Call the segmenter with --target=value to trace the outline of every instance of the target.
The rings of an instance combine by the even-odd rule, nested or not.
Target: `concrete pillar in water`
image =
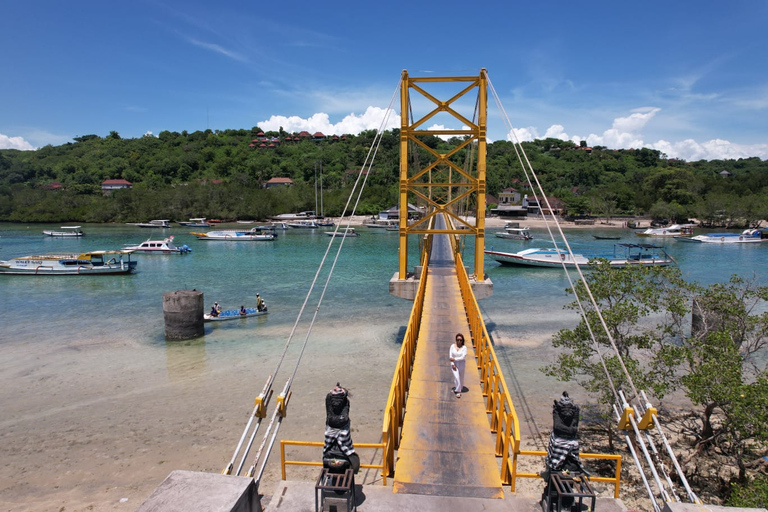
[[[204,332],[203,316],[204,312],[204,297],[203,292],[195,290],[181,290],[173,292],[167,292],[163,294],[163,310],[165,326],[165,335],[166,339],[183,340],[202,336]]]

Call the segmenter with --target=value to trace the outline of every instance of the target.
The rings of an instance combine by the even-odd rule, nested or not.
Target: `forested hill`
[[[47,146],[34,151],[0,150],[0,221],[33,222],[128,222],[159,218],[179,220],[194,217],[229,219],[262,219],[278,213],[315,209],[315,179],[322,176],[324,214],[340,215],[356,174],[362,168],[375,137],[375,132],[324,138],[277,132],[263,133],[256,127],[250,130],[171,132],[125,140],[115,131],[105,137],[86,135],[62,146]],[[668,159],[653,149],[611,150],[601,147],[590,148],[557,139],[545,139],[522,144],[548,195],[564,201],[568,215],[649,214],[656,218],[675,219],[697,218],[712,224],[737,224],[768,218],[768,163],[757,158],[690,162]],[[397,203],[399,168],[399,130],[384,132],[358,213],[370,215]],[[505,140],[487,144],[487,193],[494,196],[509,186],[530,194],[513,145]],[[100,184],[107,179],[126,179],[134,188],[103,195]],[[458,139],[446,141],[426,135],[423,143],[444,153],[459,143]],[[262,185],[272,177],[289,177],[297,184],[291,188],[265,189]],[[458,151],[454,160],[463,168],[464,152]]]

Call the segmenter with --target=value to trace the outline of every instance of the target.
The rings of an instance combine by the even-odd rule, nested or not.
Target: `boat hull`
[[[515,253],[510,253],[488,250],[484,252],[490,257],[503,265],[549,268],[565,268],[586,267],[598,257],[589,258],[579,254],[571,255],[564,251],[551,249],[531,249]],[[637,256],[605,258],[613,268],[619,268],[627,266],[666,266],[674,263],[673,258],[653,255],[635,255]]]
[[[221,312],[218,317],[214,317],[208,314],[204,314],[204,322],[217,322],[234,320],[257,316],[262,316],[268,314],[268,310],[258,311],[254,308],[246,308],[247,314],[240,315],[239,310],[226,310]]]

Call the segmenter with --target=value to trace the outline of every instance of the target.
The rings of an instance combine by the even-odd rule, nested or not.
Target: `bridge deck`
[[[401,442],[398,450],[393,489],[398,493],[485,498],[503,498],[494,442],[489,426],[472,347],[449,241],[447,235],[436,235],[433,242],[422,322],[418,340],[414,367],[407,402]],[[466,390],[458,400],[452,391],[453,377],[450,368],[449,349],[457,332],[464,333],[468,349],[464,386]]]

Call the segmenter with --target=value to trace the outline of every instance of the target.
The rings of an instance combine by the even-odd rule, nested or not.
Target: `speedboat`
[[[674,224],[667,227],[653,228],[649,228],[641,232],[635,232],[636,236],[651,237],[674,237],[691,236],[693,233],[693,224],[680,225],[678,224]]]
[[[332,237],[356,237],[360,235],[351,227],[346,228],[340,228],[336,231],[326,231],[325,234]]]
[[[128,274],[134,270],[137,262],[131,260],[130,256],[132,251],[124,250],[116,251],[95,251],[80,253],[65,253],[24,256],[5,261],[0,261],[0,274],[15,275],[95,275]]]
[[[246,313],[241,314],[239,309],[234,309],[221,311],[218,316],[213,316],[209,314],[204,314],[203,318],[205,322],[209,322],[233,320],[256,316],[260,316],[268,314],[268,310],[266,308],[260,311],[255,308],[245,308]]]
[[[161,241],[154,241],[150,239],[135,246],[127,246],[123,249],[142,253],[153,254],[185,254],[193,251],[186,244],[180,247],[176,246],[173,242],[174,236],[170,236]]]
[[[313,220],[297,220],[299,221],[287,222],[286,223],[290,228],[307,229],[314,229],[318,228],[318,224]]]
[[[386,229],[391,227],[399,229],[399,221],[392,219],[376,219],[362,224],[365,227],[375,229]]]
[[[211,231],[204,233],[190,233],[196,236],[199,240],[220,241],[271,241],[277,238],[277,234],[272,226],[264,226],[260,227],[255,227],[248,230],[223,230]]]
[[[530,227],[506,227],[504,231],[495,233],[496,237],[507,239],[524,240],[532,240],[533,238],[530,232]]]
[[[189,221],[183,222],[179,221],[178,224],[182,226],[191,227],[210,227],[211,224],[206,221],[206,218],[190,218]]]
[[[133,224],[139,227],[146,228],[171,228],[170,220],[152,220],[147,223],[139,223]]]
[[[86,234],[81,230],[81,226],[60,226],[61,231],[49,230],[44,230],[42,234],[53,237],[81,237]]]
[[[533,248],[515,253],[508,253],[491,250],[486,250],[485,254],[502,264],[511,265],[558,268],[567,267],[586,266],[599,258],[607,259],[612,267],[618,268],[632,265],[651,266],[666,266],[674,263],[674,259],[666,253],[663,247],[646,244],[634,244],[623,243],[614,245],[613,254],[595,255],[572,254],[560,248]]]
[[[270,218],[279,222],[283,222],[299,220],[305,220],[318,218],[315,211],[304,211],[297,213],[292,213],[280,214]]]
[[[725,244],[740,243],[753,243],[768,242],[768,233],[760,229],[747,229],[740,233],[730,233],[726,232],[718,233],[711,233],[688,237],[675,237],[675,239],[682,242],[705,243]]]

